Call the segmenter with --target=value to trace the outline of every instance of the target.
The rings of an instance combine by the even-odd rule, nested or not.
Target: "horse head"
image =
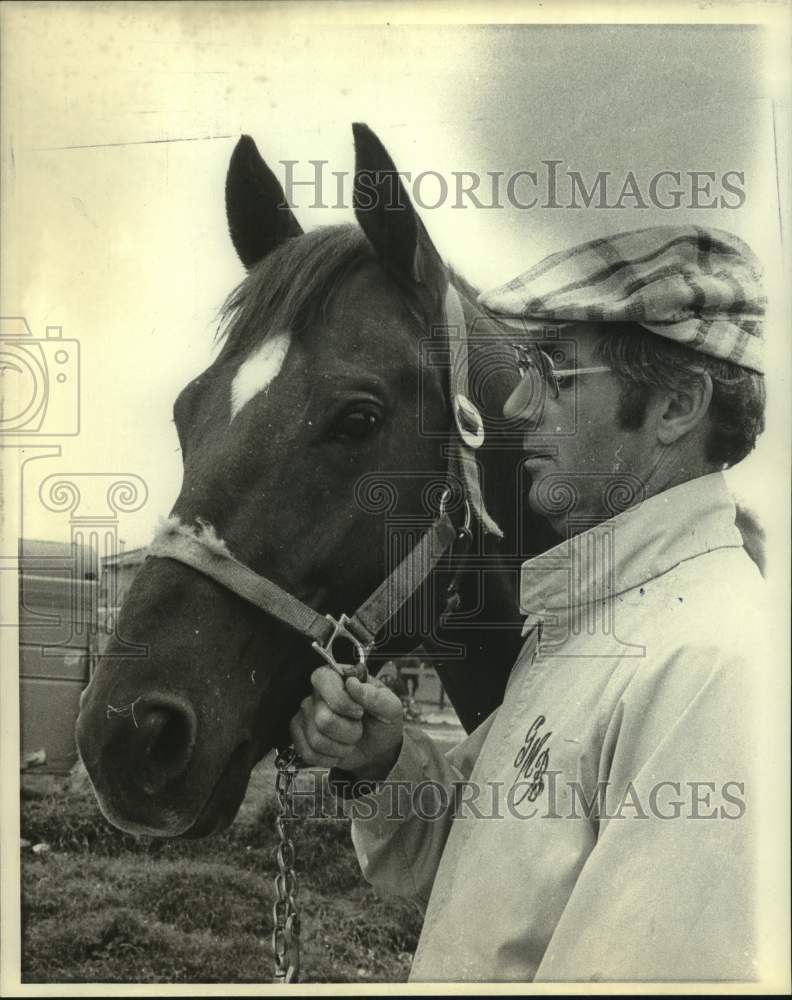
[[[449,387],[441,366],[423,363],[419,346],[431,323],[442,319],[449,277],[382,144],[366,126],[356,126],[355,206],[358,225],[334,226],[303,233],[277,181],[248,136],[241,139],[232,155],[225,188],[230,237],[248,274],[227,301],[222,347],[213,363],[182,390],[173,407],[183,458],[183,486],[161,534],[271,582],[299,606],[338,618],[364,601],[392,571],[393,557],[383,526],[384,512],[414,524],[438,502],[448,467]],[[154,545],[123,603],[118,628],[84,693],[77,728],[79,750],[106,817],[124,830],[169,836],[209,834],[226,826],[237,813],[254,763],[287,740],[288,721],[309,689],[310,672],[321,662],[304,635],[195,564]],[[145,656],[130,655],[134,646],[145,648]]]

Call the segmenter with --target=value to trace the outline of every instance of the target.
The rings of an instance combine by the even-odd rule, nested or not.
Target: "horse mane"
[[[320,227],[300,236],[288,239],[252,268],[246,277],[230,294],[221,308],[217,340],[225,342],[225,352],[246,351],[261,342],[272,331],[286,328],[297,334],[322,317],[343,281],[366,262],[376,260],[374,252],[363,232],[353,224]]]
[[[215,339],[224,343],[224,353],[245,353],[261,342],[273,331],[287,329],[297,335],[324,317],[341,285],[365,263],[377,263],[378,259],[364,232],[354,223],[319,227],[299,236],[288,239],[252,268],[246,277],[229,295],[220,310],[220,325]],[[423,326],[430,318],[416,291],[392,276],[395,285],[411,316]]]
[[[340,285],[364,264],[377,261],[376,255],[363,231],[354,223],[319,227],[299,236],[288,239],[252,268],[245,278],[229,295],[222,306],[216,340],[224,344],[224,353],[245,353],[260,343],[273,331],[287,329],[297,334],[324,317]],[[399,281],[397,287],[410,313],[423,326],[432,320],[416,295]],[[448,267],[449,280],[469,307],[476,310],[478,290],[453,269]]]

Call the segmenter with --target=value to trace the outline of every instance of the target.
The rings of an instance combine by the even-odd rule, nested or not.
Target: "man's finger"
[[[335,670],[328,666],[324,666],[316,669],[311,676],[311,682],[315,692],[325,701],[332,711],[349,719],[358,720],[362,717],[363,713],[362,707],[353,699],[345,689],[343,679]]]
[[[362,709],[358,706],[361,718],[351,719],[338,714],[331,709],[319,696],[315,695],[317,701],[314,707],[313,716],[317,730],[325,736],[349,746],[355,746],[363,736]]]
[[[299,714],[293,718],[289,727],[291,739],[295,749],[300,758],[308,765],[322,767],[334,767],[341,758],[341,754],[328,755],[320,752],[312,746],[307,737],[304,729],[305,719]],[[344,753],[348,753],[348,748],[345,748]]]
[[[309,717],[306,721],[304,729],[305,737],[308,744],[315,753],[324,756],[339,759],[349,754],[352,748],[350,744],[338,741],[320,732],[313,717]]]
[[[356,677],[349,677],[346,682],[346,690],[353,700],[364,709],[366,713],[383,722],[389,723],[401,717],[403,712],[401,701],[390,689],[383,684],[370,681],[362,684]]]

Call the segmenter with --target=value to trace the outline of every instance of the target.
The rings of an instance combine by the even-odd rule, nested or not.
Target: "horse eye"
[[[381,421],[380,415],[371,410],[357,410],[347,413],[341,418],[334,429],[336,436],[343,439],[356,440],[363,440],[370,436],[379,428]]]

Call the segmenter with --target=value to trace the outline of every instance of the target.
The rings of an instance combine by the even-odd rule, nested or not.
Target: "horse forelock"
[[[324,226],[287,240],[251,269],[248,275],[229,295],[221,310],[221,322],[218,336],[227,352],[248,353],[274,332],[288,330],[297,335],[324,315],[340,285],[365,262],[375,260],[374,253],[364,234],[355,225]]]
[[[308,329],[327,320],[329,310],[339,289],[366,265],[376,265],[379,259],[362,229],[354,224],[324,226],[286,240],[252,268],[244,280],[233,290],[222,307],[219,339],[224,342],[222,354],[236,366],[230,397],[230,416],[232,420],[253,397],[268,387],[282,369],[290,343]],[[471,361],[470,397],[483,412],[499,412],[516,376],[516,363],[509,347],[510,332],[477,305],[478,290],[451,267],[446,268],[447,279],[460,295],[468,323],[478,316],[492,336],[484,347],[477,336],[470,345]],[[411,285],[409,279],[389,276],[420,335],[426,335],[433,323],[442,322],[442,290]],[[478,373],[492,372],[493,366],[509,374],[504,378],[477,378]]]
[[[347,280],[366,264],[376,264],[378,259],[364,232],[354,223],[321,227],[287,240],[251,269],[247,276],[229,295],[221,309],[217,339],[224,344],[223,353],[247,355],[273,333],[287,329],[297,336],[316,322],[324,319],[336,293]],[[423,331],[439,319],[437,312],[442,299],[441,294],[427,294],[428,290],[401,280],[394,273],[391,277],[408,312]],[[475,289],[451,272],[451,280],[471,305],[475,304]]]

